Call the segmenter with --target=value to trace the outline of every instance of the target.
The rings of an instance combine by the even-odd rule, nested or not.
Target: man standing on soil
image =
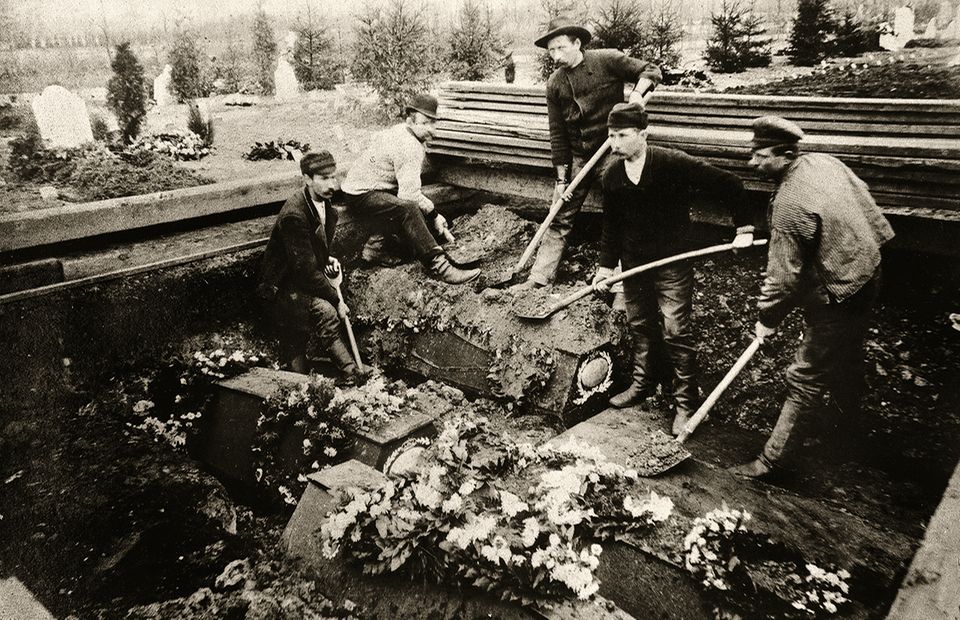
[[[358,379],[362,374],[340,336],[340,320],[347,316],[348,307],[339,301],[336,289],[329,279],[335,277],[342,268],[338,260],[329,253],[339,215],[329,201],[339,185],[334,158],[328,151],[306,153],[299,162],[304,183],[303,188],[285,202],[278,215],[265,251],[258,294],[268,304],[273,326],[279,334],[282,361],[294,372],[308,372],[306,357],[308,343],[315,345],[316,350],[328,352],[332,360],[345,375]]]
[[[425,153],[424,144],[433,136],[438,102],[433,96],[421,94],[413,97],[407,106],[404,121],[378,133],[370,145],[350,169],[343,184],[347,207],[353,215],[369,224],[374,232],[363,249],[362,256],[368,262],[385,266],[394,265],[400,261],[384,252],[383,244],[386,236],[397,235],[423,264],[430,276],[449,284],[462,284],[474,279],[481,273],[478,269],[462,270],[451,264],[427,225],[428,220],[438,234],[452,240],[446,220],[422,192],[421,175]]]
[[[609,114],[608,133],[613,155],[624,159],[612,163],[603,174],[602,181],[604,211],[599,268],[593,279],[595,291],[606,292],[609,288],[600,282],[612,275],[619,260],[624,270],[686,251],[690,225],[689,211],[692,198],[697,194],[707,197],[726,208],[732,215],[738,231],[733,243],[736,248],[750,247],[754,239],[750,213],[743,198],[743,184],[735,175],[693,158],[678,150],[647,145],[648,116],[641,104],[620,102]],[[699,404],[696,353],[691,320],[694,278],[692,265],[687,261],[667,265],[624,281],[627,318],[634,348],[634,362],[632,382],[628,389],[612,397],[609,403],[615,407],[634,406],[654,394],[656,381],[651,370],[651,346],[662,336],[673,373],[672,394],[675,406],[673,433],[678,434]]]
[[[629,100],[640,103],[645,92],[660,82],[662,72],[654,65],[628,56],[616,50],[583,50],[591,38],[590,32],[567,18],[561,17],[550,21],[547,33],[534,42],[538,47],[545,48],[559,68],[549,77],[546,87],[552,161],[556,171],[555,201],[564,195],[567,185],[605,141],[607,116],[615,104],[623,102],[624,84],[629,82],[637,84]],[[514,289],[528,289],[546,286],[554,279],[575,220],[594,180],[599,177],[608,158],[600,160],[567,199],[543,237],[527,282],[515,285]]]
[[[895,235],[862,180],[834,156],[816,153],[801,155],[798,144],[804,134],[798,125],[778,117],[768,116],[754,120],[753,154],[750,163],[760,174],[778,183],[767,213],[770,235],[767,270],[758,305],[757,338],[764,339],[774,334],[778,325],[795,306],[801,306],[804,316],[804,335],[794,361],[786,371],[787,396],[772,433],[758,459],[730,470],[739,476],[758,477],[768,474],[780,462],[796,422],[823,403],[828,390],[846,420],[857,416],[863,383],[863,344],[880,278],[881,246]]]

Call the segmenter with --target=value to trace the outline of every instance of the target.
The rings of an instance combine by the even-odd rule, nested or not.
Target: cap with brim
[[[569,35],[578,38],[584,47],[591,40],[592,36],[590,32],[585,28],[577,24],[569,18],[561,16],[551,20],[547,27],[548,32],[535,41],[535,45],[541,48],[547,48],[548,42],[553,38],[560,35]]]
[[[754,133],[751,145],[753,150],[757,150],[770,147],[784,145],[796,145],[804,136],[803,130],[795,123],[777,116],[764,116],[753,120],[752,127]]]
[[[615,104],[608,116],[608,127],[612,129],[633,128],[645,129],[648,125],[648,115],[644,107],[640,104],[636,102]]]
[[[427,94],[415,94],[406,105],[406,111],[414,110],[423,114],[432,119],[437,119],[437,114],[438,102],[436,98]]]
[[[333,157],[329,152],[325,151],[309,152],[304,154],[300,160],[300,165],[301,173],[305,175],[312,176],[318,174],[332,174],[336,169],[336,163]]]

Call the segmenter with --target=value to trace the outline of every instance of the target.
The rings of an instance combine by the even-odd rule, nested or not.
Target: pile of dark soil
[[[886,98],[960,99],[960,68],[922,63],[897,61],[891,57],[884,60],[836,65],[817,70],[809,75],[760,84],[739,86],[724,90],[724,93],[766,95]]]

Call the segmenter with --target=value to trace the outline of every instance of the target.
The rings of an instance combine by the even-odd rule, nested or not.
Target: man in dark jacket
[[[259,294],[268,304],[273,324],[279,335],[282,361],[296,372],[307,372],[306,355],[308,343],[313,344],[317,350],[328,352],[333,362],[348,376],[359,375],[360,371],[340,336],[340,320],[348,314],[347,306],[339,301],[337,292],[329,278],[335,277],[341,268],[338,260],[329,253],[339,215],[329,200],[339,186],[334,158],[326,151],[305,154],[299,163],[305,185],[283,205],[272,230],[263,261]]]
[[[608,166],[602,179],[604,214],[599,268],[593,280],[595,289],[602,292],[608,289],[599,282],[612,275],[618,261],[627,269],[689,250],[687,242],[690,225],[689,210],[692,198],[698,193],[724,206],[732,215],[737,229],[735,247],[749,247],[754,240],[749,211],[744,203],[742,182],[734,175],[693,158],[680,151],[647,145],[647,115],[641,104],[621,102],[610,111],[608,123],[612,154],[624,158]],[[674,434],[678,434],[699,403],[699,389],[696,380],[697,367],[691,320],[694,276],[691,263],[681,261],[624,281],[627,316],[634,345],[634,365],[632,382],[628,389],[609,400],[614,407],[632,406],[652,395],[656,385],[650,371],[651,345],[657,338],[660,329],[673,373],[673,396],[675,403]]]
[[[644,93],[660,81],[662,72],[653,64],[632,58],[616,50],[582,50],[591,38],[590,32],[567,18],[560,17],[550,22],[547,33],[534,42],[537,46],[547,49],[552,59],[559,67],[549,78],[546,87],[552,161],[556,171],[555,201],[565,194],[567,185],[603,144],[607,136],[606,117],[615,104],[624,102],[624,83],[637,84],[629,100],[640,102]],[[566,200],[542,240],[527,281],[515,288],[533,288],[545,286],[553,281],[566,247],[566,240],[593,182],[600,174],[609,158],[603,158],[591,171]]]
[[[762,175],[778,183],[767,213],[770,236],[766,274],[758,303],[757,338],[764,339],[772,335],[785,316],[799,305],[804,311],[804,338],[786,374],[787,396],[771,436],[756,460],[732,469],[735,474],[748,477],[766,476],[781,461],[796,423],[824,402],[828,390],[844,416],[856,416],[863,383],[863,343],[880,280],[881,246],[894,236],[893,230],[874,201],[866,184],[836,157],[820,153],[800,154],[799,143],[804,133],[794,122],[768,115],[755,120],[751,165]]]

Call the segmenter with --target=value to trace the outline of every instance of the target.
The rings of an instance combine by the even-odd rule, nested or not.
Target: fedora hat
[[[585,28],[577,24],[568,17],[561,16],[551,19],[547,27],[548,32],[535,41],[535,45],[542,48],[546,48],[549,40],[557,36],[566,34],[578,38],[584,46],[591,40],[592,36],[590,32]]]

